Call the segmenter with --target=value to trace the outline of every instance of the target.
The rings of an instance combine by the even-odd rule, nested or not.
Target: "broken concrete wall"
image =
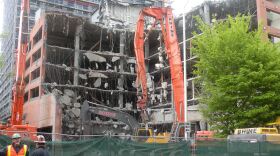
[[[198,23],[197,23],[195,18],[196,16],[201,17],[203,21],[210,24],[211,23],[216,21],[217,20],[222,20],[227,18],[227,16],[231,16],[234,17],[239,14],[252,15],[252,26],[256,27],[257,25],[256,12],[256,1],[254,0],[222,0],[218,1],[207,1],[192,10],[185,15],[186,20],[185,24],[186,28],[185,34],[186,32],[186,37],[187,39],[192,37],[194,32],[200,33],[198,30]],[[176,21],[177,34],[178,36],[179,42],[182,42],[183,36],[183,27],[182,14],[177,18],[175,19]]]
[[[124,28],[130,29],[131,31],[135,30],[136,22],[137,22],[139,13],[143,7],[144,6],[148,7],[151,6],[159,6],[157,7],[163,6],[163,2],[159,0],[151,1],[140,1],[142,0],[137,1],[125,0],[119,1],[107,0],[103,0],[100,4],[98,10],[94,12],[94,13],[91,18],[91,22],[94,23],[100,23],[104,24],[105,27]]]

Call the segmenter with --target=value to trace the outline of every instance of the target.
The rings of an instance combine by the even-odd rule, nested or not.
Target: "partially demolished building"
[[[124,1],[118,2],[109,0],[99,4],[97,11],[93,11],[91,16],[81,16],[70,12],[41,10],[41,15],[38,19],[30,34],[30,41],[26,61],[25,84],[26,82],[24,112],[24,121],[38,127],[41,132],[61,133],[77,135],[84,133],[81,121],[81,106],[84,101],[88,101],[92,107],[109,107],[129,114],[143,124],[136,103],[141,92],[137,92],[136,70],[133,41],[134,37],[134,28],[140,9],[145,6],[162,6],[162,2],[153,0],[143,2],[133,1]],[[257,8],[255,0],[229,0],[225,1],[206,2],[186,14],[186,21],[187,67],[188,90],[187,94],[188,112],[188,120],[191,124],[191,132],[208,129],[207,123],[199,112],[198,97],[200,86],[195,82],[196,77],[193,73],[195,63],[198,59],[191,51],[192,32],[197,30],[197,25],[193,16],[200,15],[205,22],[210,24],[218,20],[224,19],[229,15],[235,16],[239,13],[247,13],[253,16],[252,27],[257,26],[256,14]],[[169,67],[166,55],[159,50],[165,48],[159,31],[153,30],[145,44],[145,58],[147,69],[147,81],[149,101],[147,111],[150,120],[145,125],[161,131],[167,131],[172,125],[174,118],[172,90]],[[119,134],[127,134],[128,126],[121,122],[99,115],[91,115],[92,134],[104,134],[108,133]],[[183,28],[182,15],[176,19],[177,33],[181,49],[183,49]]]
[[[134,28],[132,23],[136,23],[139,11],[144,5],[131,5],[127,6],[113,2],[104,4],[107,7],[113,7],[117,10],[108,15],[108,10],[101,9],[93,14],[92,18],[87,18],[68,13],[48,11],[42,12],[42,16],[36,23],[30,34],[30,41],[26,61],[26,67],[25,78],[26,86],[25,93],[24,118],[26,122],[39,127],[39,131],[46,132],[73,134],[81,134],[80,108],[83,101],[89,101],[92,105],[96,106],[100,105],[126,112],[138,119],[139,119],[139,113],[136,107],[137,96],[136,83],[136,70],[133,46]],[[127,128],[126,124],[101,116],[96,115],[92,117],[92,134],[103,134],[110,130],[113,133],[118,133],[125,132]],[[153,36],[149,41],[153,48],[157,41],[158,32],[154,31]]]

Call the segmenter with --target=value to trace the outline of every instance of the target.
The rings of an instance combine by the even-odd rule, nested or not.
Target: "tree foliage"
[[[197,67],[196,74],[200,75],[201,91],[201,107],[204,115],[214,130],[218,130],[222,135],[226,135],[232,132],[235,128],[256,127],[263,126],[267,123],[273,121],[276,117],[280,115],[280,56],[279,45],[273,44],[268,41],[263,40],[263,33],[261,29],[254,30],[250,30],[250,17],[240,15],[234,18],[230,17],[225,21],[217,22],[210,26],[199,20],[199,28],[204,33],[193,40],[193,51],[200,58],[196,65]]]

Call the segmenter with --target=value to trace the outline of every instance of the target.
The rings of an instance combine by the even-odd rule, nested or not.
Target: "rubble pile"
[[[68,134],[79,135],[80,133],[80,125],[81,127],[80,121],[81,103],[74,101],[79,101],[80,97],[76,97],[75,92],[69,89],[64,89],[64,91],[59,98],[59,102],[61,106],[62,112],[62,129],[63,133]]]

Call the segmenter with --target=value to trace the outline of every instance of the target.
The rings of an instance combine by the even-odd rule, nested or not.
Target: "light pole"
[[[186,32],[185,23],[185,8],[187,5],[189,1],[184,5],[183,10],[183,53],[184,65],[183,63],[184,69],[184,76],[183,74],[184,78],[184,112],[185,128],[185,139],[188,140],[188,134],[187,130],[188,132],[187,121],[187,84],[188,86],[187,77],[187,64],[186,43],[186,34],[185,30]]]

